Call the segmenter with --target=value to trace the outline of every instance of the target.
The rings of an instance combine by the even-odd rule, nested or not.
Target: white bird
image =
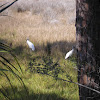
[[[72,55],[74,52],[74,48],[75,50],[74,46],[73,49],[66,54],[65,59],[66,59],[71,56],[72,56]]]
[[[27,39],[27,43],[30,49],[32,49],[33,52],[35,49],[34,44],[33,43],[28,40],[30,39]]]

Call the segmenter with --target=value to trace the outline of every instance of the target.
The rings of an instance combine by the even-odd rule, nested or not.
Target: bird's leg
[[[30,49],[30,54],[32,51],[32,49]]]

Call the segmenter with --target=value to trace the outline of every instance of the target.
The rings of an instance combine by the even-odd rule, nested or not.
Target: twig
[[[12,5],[17,1],[19,0],[15,0],[15,1],[11,3],[5,7],[0,10],[0,14],[2,12]]]
[[[89,87],[76,82],[70,81],[60,78],[56,78],[56,79],[64,81],[71,83],[73,83],[83,87],[93,91],[99,94],[100,94],[100,91],[94,89]],[[50,76],[54,78],[54,76],[48,74],[44,74]]]

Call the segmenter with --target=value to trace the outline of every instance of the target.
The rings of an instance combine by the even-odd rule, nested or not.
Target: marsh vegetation
[[[75,69],[76,65],[75,56],[73,56],[67,60],[63,59],[65,58],[65,54],[71,49],[72,49],[73,44],[74,46],[76,41],[75,32],[75,1],[73,0],[23,0],[19,0],[19,1],[0,15],[0,42],[8,44],[13,50],[11,51],[15,54],[22,69],[23,73],[21,76],[27,88],[28,92],[28,97],[26,97],[26,93],[25,91],[18,81],[18,80],[8,73],[8,75],[10,78],[12,84],[13,84],[15,92],[15,96],[14,97],[8,83],[5,78],[0,77],[1,79],[0,83],[1,87],[0,86],[1,90],[3,85],[8,94],[8,97],[12,100],[65,100],[78,100],[78,86],[74,84],[60,80],[56,78],[60,78],[68,80],[68,81],[72,79],[75,82],[77,82],[77,70]],[[26,40],[28,37],[32,43],[33,42],[34,45],[36,50],[33,52],[31,52],[27,45]],[[13,58],[8,54],[2,54],[13,63],[17,68],[17,64],[15,63]],[[0,95],[0,99],[5,100],[3,95],[1,93]],[[1,0],[0,3],[8,2],[7,0],[3,1]],[[3,16],[6,15],[8,16]]]

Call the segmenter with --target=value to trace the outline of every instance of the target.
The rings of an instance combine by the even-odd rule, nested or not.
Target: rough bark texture
[[[78,67],[80,71],[78,73],[78,82],[84,85],[88,86],[97,90],[100,91],[100,58],[100,0],[76,0],[76,37],[77,43],[76,47],[77,49]],[[100,100],[100,94],[97,93],[83,87],[80,87],[79,85],[79,92],[80,100]]]

